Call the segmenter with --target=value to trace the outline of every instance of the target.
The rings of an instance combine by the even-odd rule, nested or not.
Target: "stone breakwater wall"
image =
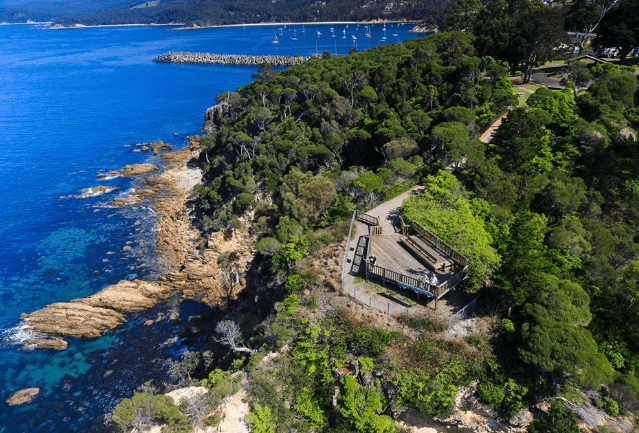
[[[299,56],[263,55],[254,56],[250,55],[217,54],[209,53],[175,52],[177,53],[167,53],[159,55],[153,59],[154,62],[163,63],[185,63],[208,64],[253,66],[267,63],[276,66],[290,66],[300,64],[309,59],[311,57]]]

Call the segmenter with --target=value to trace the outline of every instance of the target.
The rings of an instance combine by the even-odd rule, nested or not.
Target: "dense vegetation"
[[[23,22],[28,19],[41,21],[52,20],[58,24],[68,25],[78,23],[89,25],[141,23],[185,23],[189,25],[217,25],[263,22],[357,21],[382,19],[393,20],[418,20],[428,15],[431,21],[443,22],[446,0],[436,0],[420,1],[412,0],[390,3],[385,0],[330,0],[319,3],[313,0],[282,0],[278,1],[264,0],[253,1],[237,0],[230,1],[212,0],[208,1],[194,0],[164,0],[146,7],[134,7],[146,3],[140,0],[130,0],[116,4],[107,3],[103,6],[97,6],[89,10],[72,5],[35,5],[31,8],[14,6],[4,9],[0,8],[0,20],[11,22]]]
[[[539,399],[560,396],[580,401],[575,389],[601,391],[596,403],[612,416],[639,411],[639,169],[636,165],[639,97],[635,66],[574,64],[565,75],[566,90],[539,89],[520,105],[506,73],[521,71],[524,77],[532,64],[553,54],[528,51],[514,55],[513,46],[490,48],[489,32],[476,37],[470,32],[449,32],[334,58],[327,55],[278,73],[262,65],[252,83],[219,96],[207,124],[210,134],[201,138],[205,182],[195,189],[200,222],[204,232],[242,226],[241,217],[259,238],[257,262],[267,263],[287,295],[261,327],[243,327],[251,348],[260,348],[252,357],[238,356],[232,367],[249,373],[252,431],[397,431],[391,417],[396,409],[410,406],[429,418],[450,415],[458,387],[479,379],[476,396],[508,419]],[[496,325],[490,336],[470,335],[465,341],[451,342],[441,338],[436,321],[402,318],[413,333],[392,332],[366,324],[347,311],[319,315],[317,297],[303,297],[302,292],[323,285],[309,268],[309,257],[344,236],[344,225],[354,209],[367,209],[416,185],[425,185],[425,193],[406,201],[401,211],[407,219],[415,219],[472,260],[466,290],[480,294],[480,314],[493,317]],[[575,415],[555,399],[545,416],[532,423],[528,431],[578,431]],[[520,0],[513,0],[504,7],[474,5],[483,25],[497,32],[495,15],[513,14],[515,24],[531,17],[542,5],[516,7]],[[490,145],[483,144],[477,137],[493,120],[508,113]],[[283,351],[269,365],[259,362],[271,348]],[[505,61],[486,55],[495,50]]]

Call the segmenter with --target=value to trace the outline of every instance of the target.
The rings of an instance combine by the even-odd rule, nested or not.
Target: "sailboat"
[[[345,40],[346,36],[346,29],[344,29],[343,32],[343,37]]]
[[[393,34],[391,35],[395,37],[399,36],[398,32],[397,31],[397,27],[396,26]]]
[[[367,38],[371,38],[372,34],[371,36],[371,31],[369,26],[368,25],[364,28],[366,29],[365,31],[365,35]]]
[[[279,41],[277,37],[277,35],[274,31],[274,39],[272,41],[273,44],[279,44]]]
[[[291,40],[296,40],[298,39],[296,35],[296,29],[293,29],[294,34],[293,35],[291,38]]]
[[[317,32],[317,36],[320,37],[322,33],[318,30]]]
[[[303,23],[302,28],[302,33],[305,33],[305,27]]]

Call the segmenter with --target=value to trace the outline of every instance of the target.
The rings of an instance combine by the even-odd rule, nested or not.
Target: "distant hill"
[[[231,0],[104,0],[79,2],[44,0],[8,0],[0,10],[0,22],[52,21],[61,25],[83,24],[90,25],[144,23],[182,23],[196,25],[218,25],[244,23],[268,22],[372,20],[376,19],[399,20],[419,20],[427,16],[435,14],[435,22],[443,17],[441,4],[447,4],[449,0],[411,0],[396,2],[385,0]]]

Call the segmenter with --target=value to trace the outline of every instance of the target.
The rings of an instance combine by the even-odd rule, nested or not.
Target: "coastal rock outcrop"
[[[32,333],[73,337],[98,337],[105,331],[116,327],[124,323],[125,315],[112,309],[95,307],[77,302],[61,302],[48,305],[40,310],[20,316],[25,319],[24,330]]]
[[[123,312],[137,312],[152,307],[160,299],[166,299],[170,294],[170,289],[165,286],[150,282],[138,280],[131,281],[123,280],[114,285],[108,287],[91,296],[74,301],[80,303],[93,307],[108,308]]]
[[[39,388],[28,388],[17,391],[13,394],[10,398],[5,401],[10,406],[17,406],[25,404],[30,403],[36,398],[40,391]]]
[[[153,172],[158,171],[158,167],[152,164],[148,163],[144,163],[140,164],[133,164],[124,166],[122,169],[121,175],[125,177],[139,176]]]
[[[40,310],[21,316],[24,321],[23,330],[39,335],[93,338],[124,323],[126,319],[125,313],[136,312],[153,306],[158,300],[167,298],[170,293],[170,288],[164,285],[137,280],[131,281],[125,280],[106,288],[91,296],[68,302],[55,303],[47,306]],[[64,348],[60,340],[42,339],[33,338],[25,341],[25,346],[34,345],[39,348]]]

